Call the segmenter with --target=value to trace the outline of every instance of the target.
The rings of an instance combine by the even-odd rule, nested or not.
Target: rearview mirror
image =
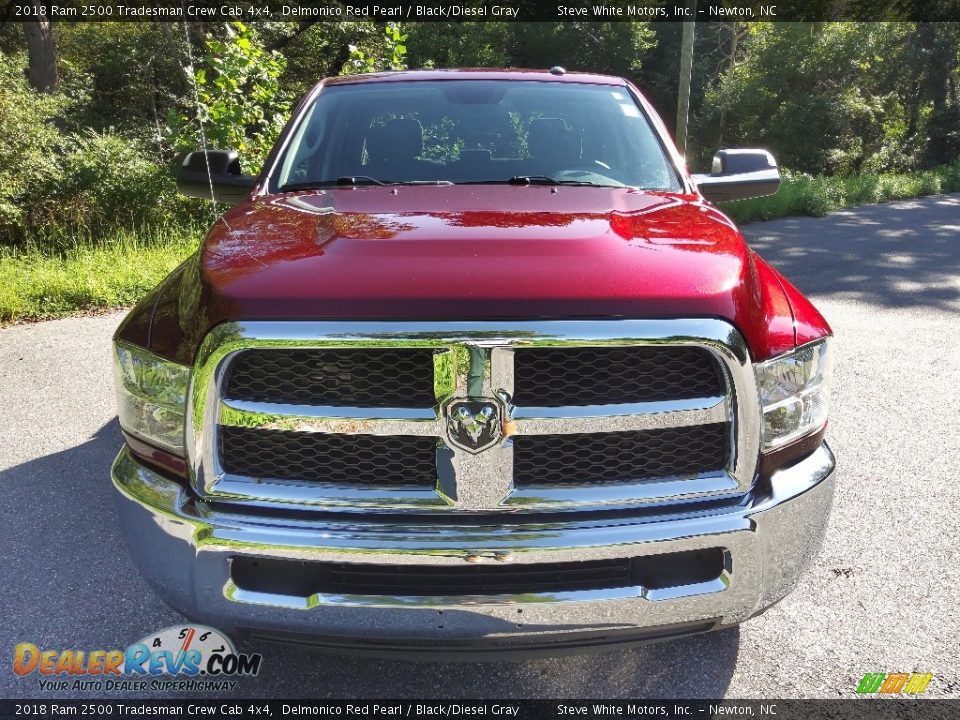
[[[224,204],[234,205],[245,200],[256,184],[256,177],[243,175],[237,153],[233,151],[209,150],[188,153],[184,158],[177,172],[177,183],[179,191],[186,196],[209,200],[213,199]],[[211,185],[213,194],[211,198]]]
[[[780,175],[775,159],[768,151],[760,149],[723,149],[715,154],[710,174],[694,174],[693,179],[704,198],[712,202],[719,202],[759,197],[776,194],[780,183]]]

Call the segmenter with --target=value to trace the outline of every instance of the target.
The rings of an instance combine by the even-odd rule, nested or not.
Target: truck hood
[[[749,250],[731,220],[696,196],[613,188],[476,185],[342,188],[262,197],[235,207],[215,224],[195,261],[165,293],[179,292],[179,326],[194,341],[216,322],[240,319],[327,319],[350,318],[459,319],[710,316],[728,319],[756,342],[771,337],[786,350],[795,343],[789,305],[776,277],[760,277],[772,272]],[[158,333],[163,336],[163,302],[159,302]]]
[[[626,190],[567,187],[446,186],[407,187],[335,189],[309,194],[276,196],[234,209],[213,229],[203,249],[201,272],[210,291],[231,316],[488,318],[528,316],[585,316],[647,314],[681,315],[694,313],[732,317],[747,285],[748,252],[740,236],[725,216],[689,197]]]

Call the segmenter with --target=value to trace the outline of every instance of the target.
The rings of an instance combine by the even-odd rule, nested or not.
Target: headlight
[[[831,379],[830,344],[829,339],[822,339],[808,344],[791,353],[757,365],[756,374],[760,397],[762,417],[762,450],[767,451],[776,450],[803,436],[821,429],[827,422]]]
[[[147,350],[125,343],[119,342],[114,344],[114,376],[117,395],[119,420],[123,429],[145,441],[181,456],[184,449],[184,422],[189,374],[189,368],[163,359]]]

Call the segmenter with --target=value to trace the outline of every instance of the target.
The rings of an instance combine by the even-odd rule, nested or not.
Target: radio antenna
[[[215,219],[219,216],[218,207],[210,166],[203,116],[203,112],[195,77],[195,66],[187,20],[185,18],[182,25],[186,42],[186,49],[189,65],[188,78],[193,89],[194,99],[199,127],[202,150],[207,173],[211,200]]]

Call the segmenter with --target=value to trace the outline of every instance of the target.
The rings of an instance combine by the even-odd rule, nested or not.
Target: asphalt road
[[[835,328],[837,357],[832,419],[828,436],[840,462],[839,484],[825,547],[799,588],[778,606],[738,629],[626,651],[531,661],[466,664],[415,663],[344,658],[270,643],[246,643],[245,650],[264,653],[262,675],[243,682],[239,692],[250,697],[636,697],[849,697],[864,672],[926,671],[935,674],[926,694],[960,697],[960,562],[960,431],[960,352],[960,194],[845,211],[823,219],[789,219],[748,226],[747,235],[754,246],[814,300]],[[154,596],[132,566],[116,526],[108,469],[120,442],[111,386],[108,341],[120,314],[11,327],[0,332],[0,540],[3,574],[0,590],[0,697],[37,695],[36,678],[18,678],[11,672],[13,645],[29,641],[46,648],[117,648],[181,619]]]

